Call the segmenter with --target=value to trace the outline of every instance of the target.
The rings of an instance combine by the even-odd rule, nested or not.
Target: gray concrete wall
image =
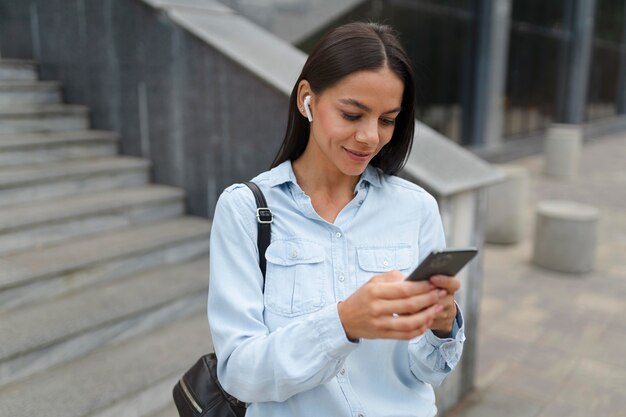
[[[93,128],[115,130],[121,134],[121,153],[150,159],[153,163],[153,181],[183,188],[188,192],[187,207],[192,214],[211,216],[215,201],[222,189],[234,182],[248,179],[268,167],[284,135],[288,97],[281,91],[176,24],[163,13],[139,1],[131,0],[74,1],[52,0],[0,0],[0,50],[5,58],[29,58],[38,60],[42,79],[63,81],[66,102],[89,105]]]
[[[361,4],[365,0],[217,0],[221,3],[240,13],[280,38],[292,44],[296,45],[304,41],[316,32],[321,30],[335,19]]]

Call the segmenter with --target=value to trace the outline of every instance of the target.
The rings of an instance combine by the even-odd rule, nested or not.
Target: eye
[[[394,126],[395,124],[395,119],[381,118],[381,123],[386,126]]]
[[[351,114],[343,112],[342,113],[342,117],[347,120],[350,121],[355,121],[359,119],[360,117],[360,115]]]

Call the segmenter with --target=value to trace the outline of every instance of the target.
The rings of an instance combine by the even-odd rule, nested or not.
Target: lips
[[[351,159],[356,162],[363,162],[367,161],[370,157],[371,153],[355,151],[356,150],[351,150],[346,148],[342,148],[346,151],[348,157]]]

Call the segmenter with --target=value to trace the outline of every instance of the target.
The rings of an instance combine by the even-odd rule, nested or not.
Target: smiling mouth
[[[355,156],[360,158],[364,158],[370,156],[371,154],[372,153],[367,153],[354,151],[346,148],[344,148],[347,152]]]

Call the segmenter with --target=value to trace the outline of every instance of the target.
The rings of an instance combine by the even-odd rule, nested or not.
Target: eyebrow
[[[370,112],[371,110],[369,107],[362,103],[357,100],[349,98],[345,98],[347,99],[341,99],[339,100],[341,103],[355,106],[366,112]],[[401,111],[401,107],[398,107],[391,110],[384,112],[383,114],[395,113]]]

